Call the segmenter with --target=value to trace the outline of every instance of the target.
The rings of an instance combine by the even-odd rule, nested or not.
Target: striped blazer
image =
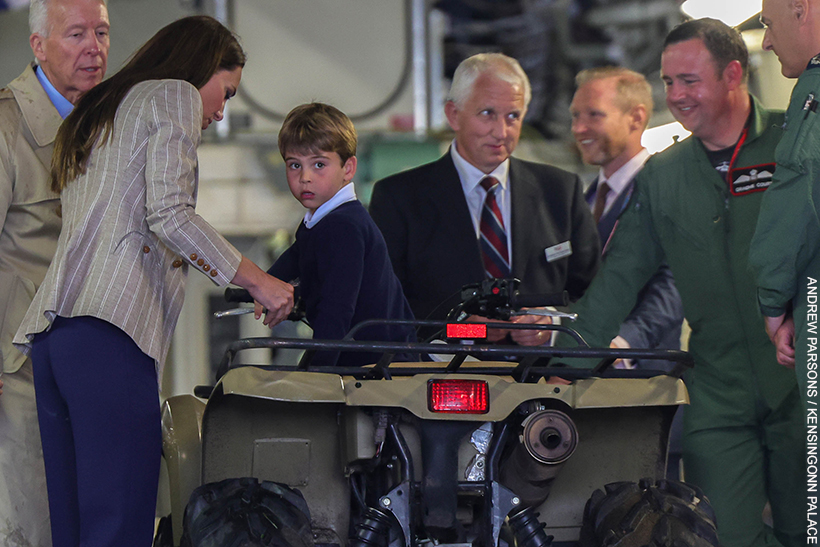
[[[125,331],[147,355],[155,359],[160,374],[183,302],[185,282],[189,265],[202,272],[218,285],[226,285],[235,275],[242,255],[195,212],[198,178],[196,151],[201,138],[202,104],[198,90],[187,82],[176,80],[154,80],[135,85],[124,98],[116,113],[112,135],[107,144],[92,151],[86,173],[70,183],[62,193],[63,225],[55,257],[13,341],[23,351],[28,353],[33,335],[48,329],[55,316],[92,316],[106,321]]]

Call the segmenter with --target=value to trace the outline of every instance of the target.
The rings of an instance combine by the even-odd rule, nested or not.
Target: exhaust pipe
[[[540,505],[547,499],[553,482],[564,462],[571,457],[578,445],[578,434],[576,426],[566,413],[556,410],[549,409],[536,412],[527,417],[523,423],[523,431],[519,438],[520,442],[503,464],[500,471],[500,482],[518,496],[524,506],[533,507]]]

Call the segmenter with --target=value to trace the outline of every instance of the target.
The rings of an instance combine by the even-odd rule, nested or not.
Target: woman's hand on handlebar
[[[267,310],[263,322],[267,326],[272,327],[286,319],[293,306],[293,286],[266,273],[250,260],[243,256],[240,265],[232,282],[233,283],[248,290],[255,302],[254,316],[258,319],[262,316],[263,310]]]
[[[293,307],[293,286],[265,273],[268,279],[265,282],[263,286],[257,293],[250,289],[248,290],[254,297],[254,318],[259,319],[264,314],[263,324],[271,328],[285,320]]]

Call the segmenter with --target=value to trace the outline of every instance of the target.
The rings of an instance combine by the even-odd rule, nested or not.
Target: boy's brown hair
[[[339,155],[343,164],[351,157],[356,156],[357,142],[357,133],[351,120],[343,112],[332,106],[321,103],[310,103],[301,105],[293,109],[286,117],[278,135],[278,146],[283,159],[289,151],[301,153],[335,152]]]

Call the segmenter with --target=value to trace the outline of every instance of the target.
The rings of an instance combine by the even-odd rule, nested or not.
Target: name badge
[[[771,163],[756,166],[735,168],[731,170],[730,175],[731,182],[730,188],[732,195],[737,196],[741,196],[756,192],[764,191],[771,185],[775,168],[775,163]]]
[[[570,241],[566,241],[544,249],[545,253],[547,262],[552,262],[571,255],[572,251],[571,243]]]

